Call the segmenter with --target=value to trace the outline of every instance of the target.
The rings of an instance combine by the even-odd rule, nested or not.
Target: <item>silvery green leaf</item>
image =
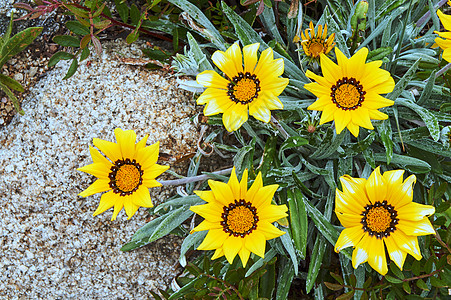
[[[176,80],[179,85],[179,87],[185,90],[196,93],[201,94],[205,89],[205,87],[204,86],[199,84],[194,80],[189,80],[177,78]]]

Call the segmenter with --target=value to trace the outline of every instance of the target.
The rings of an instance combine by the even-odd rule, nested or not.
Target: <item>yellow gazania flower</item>
[[[156,164],[159,152],[159,142],[147,147],[146,148],[147,135],[135,145],[136,137],[136,133],[132,130],[124,130],[117,128],[114,132],[116,137],[117,143],[106,141],[96,138],[93,139],[93,144],[105,154],[107,158],[94,148],[90,146],[90,153],[94,163],[77,169],[97,177],[97,180],[79,195],[85,197],[101,192],[110,191],[103,194],[99,206],[92,216],[95,216],[114,206],[114,211],[111,220],[115,220],[120,210],[124,207],[129,220],[133,216],[140,206],[145,207],[153,207],[148,188],[160,186],[162,185],[154,179],[170,167]]]
[[[444,14],[439,10],[438,9],[437,14],[444,27],[447,31],[448,32],[440,32],[434,31],[434,33],[437,33],[440,37],[435,38],[435,43],[442,49],[444,50],[442,57],[447,61],[451,63],[451,16]]]
[[[322,26],[323,25],[318,25],[318,30],[316,34],[315,33],[314,27],[312,22],[309,23],[309,28],[305,30],[305,34],[301,31],[301,44],[306,55],[313,59],[318,59],[321,53],[327,54],[331,51],[335,44],[334,41],[335,33],[331,34],[326,40],[327,34],[327,24],[324,25],[324,32]]]
[[[368,261],[372,268],[384,276],[388,272],[384,243],[391,259],[402,270],[407,253],[413,255],[418,261],[422,258],[416,237],[422,235],[435,234],[434,229],[427,217],[435,212],[435,207],[428,205],[424,205],[412,202],[413,194],[413,185],[417,180],[413,174],[403,181],[404,170],[397,170],[387,171],[381,175],[379,166],[372,173],[368,179],[358,178],[353,178],[348,175],[344,175],[340,179],[343,188],[343,192],[337,189],[336,196],[335,211],[339,220],[345,228],[341,233],[335,245],[335,251],[338,252],[342,249],[351,246],[355,247],[352,257],[352,263],[354,268]]]
[[[206,219],[190,232],[209,230],[204,240],[197,249],[202,250],[216,250],[212,258],[215,259],[224,256],[231,265],[237,253],[241,259],[243,267],[245,267],[251,252],[264,258],[266,241],[280,236],[285,233],[271,224],[276,221],[287,216],[287,205],[272,205],[271,201],[278,185],[263,186],[261,173],[259,173],[249,191],[247,187],[248,173],[247,168],[244,172],[240,183],[238,180],[234,168],[227,184],[211,180],[207,181],[212,191],[194,191],[197,195],[208,203],[203,205],[192,206],[191,210]]]
[[[207,116],[223,113],[223,122],[225,127],[229,132],[237,130],[242,124],[248,120],[248,113],[260,121],[268,123],[271,116],[270,110],[282,109],[283,105],[278,97],[288,84],[288,78],[280,78],[284,71],[284,62],[282,58],[273,60],[273,50],[269,47],[261,53],[259,61],[257,63],[258,43],[245,46],[242,53],[238,43],[235,43],[224,52],[216,51],[212,56],[212,60],[220,70],[224,73],[226,78],[221,77],[218,73],[212,70],[207,70],[197,75],[197,82],[207,88],[197,100],[197,104],[206,104],[203,113]]]
[[[306,76],[317,81],[303,86],[319,98],[307,109],[314,110],[323,111],[320,121],[321,124],[334,120],[337,134],[339,134],[346,126],[352,134],[357,137],[359,133],[359,126],[369,129],[374,129],[370,120],[372,119],[381,120],[388,119],[387,115],[378,111],[377,109],[393,105],[394,102],[383,97],[378,94],[388,93],[394,90],[395,83],[389,72],[380,68],[382,61],[376,61],[365,63],[368,52],[368,48],[363,48],[358,51],[349,59],[335,46],[335,51],[338,63],[338,65],[334,64],[326,55],[321,54],[320,59],[322,72],[324,77],[319,76],[308,70]]]

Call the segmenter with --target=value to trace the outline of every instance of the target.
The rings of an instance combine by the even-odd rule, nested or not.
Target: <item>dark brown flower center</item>
[[[397,217],[397,212],[392,205],[388,205],[387,201],[385,199],[382,203],[378,201],[374,204],[365,206],[365,211],[363,211],[361,215],[363,216],[361,220],[362,227],[364,231],[369,233],[371,236],[375,236],[380,239],[384,237],[388,237],[390,233],[395,231],[399,220]]]
[[[335,85],[332,85],[330,95],[332,99],[333,103],[335,103],[338,108],[345,110],[354,110],[360,107],[365,98],[364,96],[366,93],[363,88],[359,81],[352,77],[350,78],[344,77],[338,80]]]
[[[236,103],[246,104],[250,103],[257,98],[259,93],[261,89],[260,87],[260,83],[259,79],[257,79],[256,75],[253,75],[248,72],[244,73],[240,72],[237,76],[233,77],[231,81],[228,85],[228,90],[227,94],[232,101]]]
[[[141,170],[141,166],[134,160],[132,161],[128,158],[124,160],[117,160],[110,170],[109,176],[110,180],[109,185],[112,189],[114,193],[120,194],[122,196],[130,195],[137,190],[142,183],[143,170]]]
[[[220,224],[223,226],[223,230],[230,235],[245,237],[245,235],[249,234],[257,228],[257,224],[259,220],[256,212],[256,208],[252,206],[252,204],[243,200],[235,200],[234,203],[229,204],[228,206],[224,206],[222,215],[221,216],[223,220]]]

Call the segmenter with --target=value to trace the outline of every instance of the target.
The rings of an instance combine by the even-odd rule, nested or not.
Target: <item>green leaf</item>
[[[121,19],[124,23],[127,23],[128,21],[129,13],[129,9],[125,2],[122,2],[122,0],[114,0],[116,8],[116,10],[118,13]]]
[[[67,35],[59,35],[53,37],[53,41],[58,44],[64,47],[80,47],[80,41],[78,37]]]
[[[188,205],[180,207],[179,208],[167,214],[153,220],[148,223],[142,227],[132,236],[132,241],[122,246],[121,251],[129,251],[138,247],[140,247],[150,243],[170,233],[174,229],[184,222],[193,212],[190,210]]]
[[[410,170],[414,170],[419,173],[426,173],[430,171],[431,167],[428,163],[416,158],[401,155],[397,154],[393,154],[393,157],[391,162],[392,164],[396,164],[402,167],[402,168],[406,168]],[[387,160],[386,156],[380,153],[375,153],[374,155],[375,161],[384,162],[388,161]]]
[[[24,92],[24,89],[19,82],[18,82],[12,78],[1,73],[0,74],[0,82],[7,86],[11,89],[15,90],[19,92]]]
[[[301,147],[302,146],[308,144],[308,140],[302,137],[298,136],[291,136],[293,137],[288,137],[282,144],[280,147],[279,152],[279,158],[283,157],[282,156],[282,152],[289,149]]]
[[[409,69],[404,75],[396,84],[393,91],[385,96],[387,97],[385,98],[392,100],[396,100],[401,94],[407,86],[412,78],[415,74],[421,60],[422,59],[418,59]]]
[[[409,108],[418,114],[422,119],[425,123],[430,133],[432,138],[434,141],[438,141],[440,138],[440,128],[437,117],[432,113],[428,110],[418,105],[417,104],[406,99],[397,99],[396,104],[402,105]]]
[[[135,26],[139,23],[141,16],[140,11],[136,5],[136,4],[133,3],[131,6],[130,11],[130,17],[132,25],[136,25]]]
[[[328,289],[336,291],[343,289],[344,287],[343,285],[334,283],[326,282],[324,282],[325,285]]]
[[[335,299],[337,300],[346,300],[350,299],[354,296],[355,292],[355,290],[351,290],[351,291],[341,295],[340,296]]]
[[[80,62],[86,59],[86,57],[87,59],[90,53],[90,51],[88,47],[87,47],[83,48],[83,49],[80,56]]]
[[[190,234],[184,239],[180,249],[180,255],[179,260],[181,261],[185,261],[185,255],[191,247],[200,245],[201,241],[206,237],[207,231],[202,231],[200,232],[194,232]]]
[[[286,233],[281,236],[280,237],[281,241],[284,247],[288,253],[291,259],[292,263],[294,267],[294,271],[297,276],[298,272],[298,264],[297,257],[295,249],[293,245],[293,242],[288,231],[288,229],[282,227],[281,230],[285,232]]]
[[[311,205],[309,201],[305,200],[305,205],[309,214],[309,215],[314,222],[319,232],[333,245],[335,245],[337,240],[339,236],[339,232],[335,228],[321,213],[318,209]],[[352,259],[352,255],[350,253],[349,249],[343,249],[340,253],[344,254],[347,258]]]
[[[0,89],[2,89],[10,100],[11,100],[17,112],[18,112],[22,115],[24,115],[24,111],[20,108],[20,103],[19,101],[8,87],[1,82],[0,83]]]
[[[397,278],[393,277],[389,275],[385,275],[385,279],[389,282],[395,284],[399,284],[403,282],[403,281]]]
[[[67,79],[74,75],[78,67],[78,63],[77,58],[74,58],[64,78],[62,79]]]
[[[410,285],[408,281],[405,282],[404,281],[402,286],[404,291],[409,294],[411,293],[411,289]]]
[[[80,17],[81,18],[89,18],[88,12],[80,8],[70,4],[67,4],[64,6],[76,16]]]
[[[284,300],[288,299],[288,294],[290,290],[290,288],[294,278],[294,269],[292,264],[288,262],[287,258],[282,258],[281,261],[277,283],[276,300]]]
[[[190,46],[190,49],[194,55],[194,57],[198,63],[198,68],[200,72],[207,70],[213,70],[213,68],[206,56],[202,51],[199,45],[193,36],[188,32],[187,34],[188,42]]]
[[[319,235],[317,235],[314,245],[314,248],[312,254],[313,259],[310,261],[306,282],[306,289],[307,293],[309,293],[313,287],[316,279],[318,275],[320,268],[322,264],[323,257],[327,246],[326,241],[323,236]]]
[[[416,103],[419,105],[423,105],[430,97],[432,93],[436,77],[435,74],[436,74],[436,70],[433,70],[428,80],[426,85],[423,90],[422,95],[421,93],[420,97]]]
[[[392,130],[391,125],[389,120],[385,120],[380,125],[376,127],[382,142],[386,151],[386,160],[387,164],[390,164],[393,156],[393,149]]]
[[[297,188],[293,193],[292,190],[287,190],[288,197],[287,198],[289,207],[290,219],[290,223],[291,235],[294,242],[295,247],[299,252],[301,259],[305,259],[308,235],[308,223],[306,210],[304,201],[304,197],[302,193]]]
[[[272,260],[276,255],[277,253],[277,251],[272,248],[266,253],[265,252],[264,258],[260,258],[246,271],[245,276],[246,277],[250,276],[250,275],[265,264]]]
[[[66,27],[72,32],[78,35],[82,35],[83,36],[87,34],[90,34],[90,32],[89,28],[86,27],[81,24],[80,22],[71,20],[71,21],[66,22]]]
[[[417,287],[421,288],[420,289],[429,291],[430,289],[422,279],[418,279],[416,282]]]
[[[68,60],[74,58],[74,55],[63,51],[60,51],[56,53],[49,59],[48,66],[50,67],[54,66],[61,60]]]
[[[224,51],[228,48],[226,46],[227,44],[215,26],[203,13],[200,9],[190,2],[186,0],[167,0],[186,12],[190,17],[204,27],[197,31],[207,39],[214,43],[216,47],[220,50]]]
[[[43,31],[43,27],[30,27],[13,36],[11,39],[7,40],[1,49],[0,56],[0,67],[4,65],[9,59],[23,50],[30,44],[31,44],[36,37]]]
[[[192,206],[200,204],[205,204],[205,201],[200,198],[199,196],[195,195],[190,195],[183,197],[179,197],[162,203],[157,206],[154,211],[156,213],[162,213],[169,209],[177,208],[180,206],[187,205]]]

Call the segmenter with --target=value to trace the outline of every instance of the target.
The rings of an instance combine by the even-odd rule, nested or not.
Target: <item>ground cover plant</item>
[[[91,47],[100,53],[101,47],[97,34],[115,25],[130,28],[127,39],[130,44],[147,33],[173,42],[172,52],[157,48],[143,49],[144,53],[166,67],[170,63],[177,74],[191,77],[180,79],[180,87],[195,92],[194,101],[201,105],[208,127],[202,146],[232,158],[230,168],[198,176],[200,162],[210,158],[201,146],[191,161],[187,175],[175,180],[162,181],[155,178],[167,169],[157,164],[158,145],[146,146],[146,138],[136,144],[136,135],[132,130],[115,129],[116,142],[96,139],[92,142],[102,153],[90,146],[93,164],[78,169],[98,177],[80,196],[104,192],[95,215],[114,207],[113,221],[123,207],[129,219],[143,205],[155,217],[134,234],[121,250],[130,251],[170,234],[184,236],[179,262],[185,268],[169,290],[149,292],[157,299],[424,299],[447,299],[451,280],[451,211],[450,207],[451,187],[451,138],[450,55],[451,3],[430,0],[312,1],[226,1],[150,0],[138,4],[131,1],[51,1],[34,6],[18,5],[37,15],[57,8],[75,17],[66,24],[72,35],[56,37],[55,41],[68,49],[54,55],[50,65],[62,59],[73,59],[67,77],[74,74],[80,61],[86,59]],[[183,191],[154,208],[147,190],[154,186],[183,185]]]

